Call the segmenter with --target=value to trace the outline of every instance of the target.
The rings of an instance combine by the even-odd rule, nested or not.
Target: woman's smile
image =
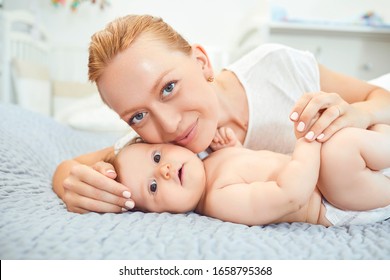
[[[198,118],[190,127],[186,129],[184,133],[183,133],[173,141],[173,143],[182,146],[186,146],[193,140],[197,133],[198,122]]]

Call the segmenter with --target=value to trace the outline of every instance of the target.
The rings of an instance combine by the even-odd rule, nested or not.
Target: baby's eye
[[[157,182],[154,180],[153,179],[149,186],[150,192],[155,193],[157,190]]]
[[[163,88],[162,92],[162,96],[163,98],[169,96],[172,92],[174,88],[176,83],[174,82],[170,82]]]
[[[153,159],[155,163],[159,163],[161,158],[161,153],[159,151],[155,151],[153,154]]]

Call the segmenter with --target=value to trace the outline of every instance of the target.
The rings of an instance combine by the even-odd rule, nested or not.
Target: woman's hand
[[[321,142],[325,142],[333,135],[342,128],[350,126],[354,127],[367,128],[369,125],[370,116],[363,111],[358,109],[344,100],[337,93],[330,93],[320,92],[318,93],[305,93],[295,105],[290,115],[290,119],[294,122],[295,131],[297,138],[305,137],[309,141],[317,140]]]
[[[112,165],[106,162],[100,161],[92,166],[85,165],[80,163],[74,164],[73,160],[73,165],[70,169],[70,172],[63,182],[64,193],[61,197],[67,206],[68,211],[72,212],[81,213],[95,212],[106,213],[110,212],[115,213],[126,211],[134,208],[134,201],[130,200],[131,195],[130,190],[125,186],[115,181],[117,175]]]

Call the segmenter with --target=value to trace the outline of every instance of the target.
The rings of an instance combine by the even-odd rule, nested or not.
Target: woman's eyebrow
[[[150,90],[149,93],[152,94],[156,92],[160,92],[160,88],[159,87],[161,83],[161,82],[167,74],[168,75],[171,71],[172,73],[173,69],[169,69],[165,71],[161,73],[161,74],[156,80]],[[125,110],[124,112],[119,115],[122,119],[132,111],[134,110],[132,109],[128,109],[130,110]]]
[[[167,69],[167,70],[161,73],[161,74],[156,80],[154,84],[151,89],[150,93],[152,94],[156,92],[156,91],[160,92],[160,90],[159,86],[161,83],[161,82],[167,74],[173,71],[173,69]]]

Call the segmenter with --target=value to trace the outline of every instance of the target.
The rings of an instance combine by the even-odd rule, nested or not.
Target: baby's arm
[[[210,146],[213,151],[215,151],[228,147],[242,147],[242,145],[238,139],[237,138],[234,132],[231,128],[227,127],[221,127],[217,129],[217,130],[213,140]]]
[[[263,225],[276,222],[287,215],[297,211],[307,204],[315,188],[318,179],[320,163],[320,152],[321,144],[316,141],[310,143],[303,139],[298,139],[291,161],[283,168],[274,181],[245,183],[237,183],[229,185],[219,189],[212,189],[207,197],[207,206],[203,214],[211,216],[226,221],[251,225]],[[261,168],[252,168],[254,172],[261,172]]]

